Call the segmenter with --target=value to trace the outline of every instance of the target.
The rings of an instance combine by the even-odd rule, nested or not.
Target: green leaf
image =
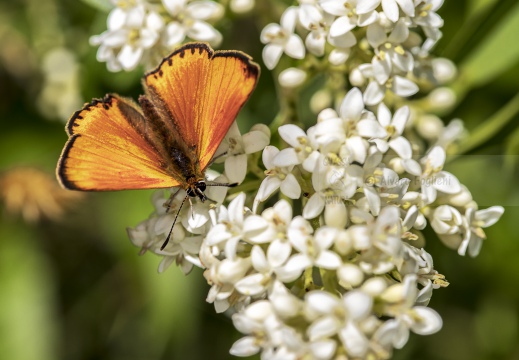
[[[475,49],[465,62],[461,66],[462,79],[466,88],[470,88],[484,84],[492,80],[507,70],[519,61],[519,48],[517,45],[517,37],[519,33],[519,5],[516,5],[512,10],[488,36],[484,40],[479,47]]]
[[[508,103],[489,119],[476,128],[465,141],[460,144],[459,153],[463,154],[485,143],[500,131],[519,113],[519,93],[511,99]]]
[[[100,11],[107,12],[114,8],[114,7],[113,3],[109,0],[81,0],[84,2],[94,8],[95,8]]]

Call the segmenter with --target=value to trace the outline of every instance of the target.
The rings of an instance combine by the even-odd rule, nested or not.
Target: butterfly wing
[[[174,187],[180,184],[167,172],[167,165],[158,149],[150,142],[145,120],[139,107],[130,100],[114,95],[107,95],[103,100],[94,100],[72,116],[66,127],[69,139],[64,148],[57,167],[57,177],[64,188],[76,190],[118,190]]]
[[[239,51],[214,51],[207,45],[203,43],[192,43],[184,46],[172,53],[169,57],[165,58],[159,67],[146,75],[143,81],[147,96],[154,105],[162,119],[170,119],[168,125],[170,129],[176,136],[176,143],[183,144],[186,149],[193,149],[197,155],[199,166],[202,171],[208,166],[213,156],[241,108],[245,103],[255,87],[259,74],[259,66],[251,61],[250,57]]]

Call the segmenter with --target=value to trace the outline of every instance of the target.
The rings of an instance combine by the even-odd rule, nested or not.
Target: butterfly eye
[[[206,183],[204,181],[200,181],[195,184],[196,188],[197,188],[202,192],[204,192],[206,189]]]
[[[197,195],[195,191],[194,192],[193,188],[188,188],[186,191],[188,196],[192,197],[196,197]]]

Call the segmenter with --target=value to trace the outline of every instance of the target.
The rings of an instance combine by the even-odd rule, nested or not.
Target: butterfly
[[[206,186],[219,185],[206,183],[205,172],[230,127],[255,88],[260,72],[259,66],[245,53],[238,51],[215,51],[206,43],[189,43],[179,48],[164,59],[158,67],[145,75],[142,81],[145,94],[138,97],[138,104],[132,100],[115,94],[108,94],[102,99],[95,99],[73,114],[66,126],[66,131],[69,136],[59,160],[56,171],[58,180],[65,189],[88,191],[98,191],[165,188],[179,187],[187,192],[183,202],[189,197],[198,197],[202,202],[207,199],[204,193]],[[169,240],[170,233],[161,248],[163,249]]]

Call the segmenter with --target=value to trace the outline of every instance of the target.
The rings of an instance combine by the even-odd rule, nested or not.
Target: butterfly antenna
[[[238,183],[206,183],[206,186],[219,186],[230,187],[234,187],[238,185]]]
[[[165,241],[161,247],[160,250],[164,250],[168,243],[172,234],[172,232],[183,205],[188,197],[187,195],[183,200],[175,216],[173,223],[171,227],[168,235]]]

